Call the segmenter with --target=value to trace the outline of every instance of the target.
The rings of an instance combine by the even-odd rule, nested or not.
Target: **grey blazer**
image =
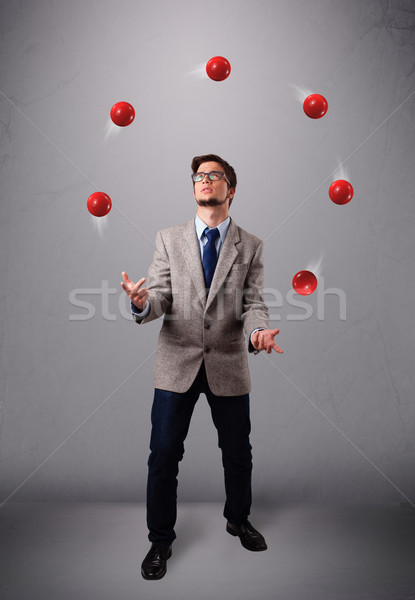
[[[269,313],[263,297],[263,241],[241,228],[231,219],[225,239],[222,245],[210,289],[207,295],[194,217],[187,223],[161,230],[156,235],[156,248],[145,286],[149,292],[150,312],[147,317],[133,316],[137,324],[144,324],[164,315],[163,321],[159,335],[154,366],[154,387],[180,393],[187,391],[195,379],[203,359],[209,386],[214,394],[220,396],[242,395],[251,392],[251,383],[248,365],[248,352],[255,352],[249,340],[250,332],[259,327],[269,328]],[[246,346],[244,331],[248,339]]]

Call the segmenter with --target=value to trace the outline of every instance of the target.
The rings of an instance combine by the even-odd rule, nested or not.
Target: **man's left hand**
[[[279,332],[279,329],[264,329],[256,332],[252,335],[252,344],[256,350],[265,350],[268,354],[272,353],[273,348],[277,353],[283,353],[283,350],[275,343],[274,338]]]

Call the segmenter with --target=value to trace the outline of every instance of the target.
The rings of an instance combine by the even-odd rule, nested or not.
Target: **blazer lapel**
[[[194,218],[192,218],[186,225],[185,236],[184,243],[182,247],[183,257],[201,303],[204,308],[206,304],[206,287],[200,253],[199,241],[197,237]]]

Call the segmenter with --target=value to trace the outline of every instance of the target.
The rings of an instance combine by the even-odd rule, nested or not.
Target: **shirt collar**
[[[218,230],[220,235],[220,239],[221,243],[223,243],[230,223],[230,219],[229,215],[226,219],[216,226]],[[196,231],[198,239],[201,240],[202,236],[207,225],[196,213],[195,221]]]

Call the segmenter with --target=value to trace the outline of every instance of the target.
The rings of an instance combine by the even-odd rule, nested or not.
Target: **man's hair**
[[[235,171],[231,165],[227,162],[217,155],[213,154],[206,154],[208,155],[197,156],[193,158],[191,165],[192,173],[196,173],[199,167],[202,163],[209,162],[216,162],[221,164],[226,176],[230,183],[230,186],[228,183],[228,188],[232,187],[236,188],[237,183],[237,179]],[[229,207],[231,206],[232,200],[231,198],[229,201]],[[194,181],[193,186],[194,188]]]

